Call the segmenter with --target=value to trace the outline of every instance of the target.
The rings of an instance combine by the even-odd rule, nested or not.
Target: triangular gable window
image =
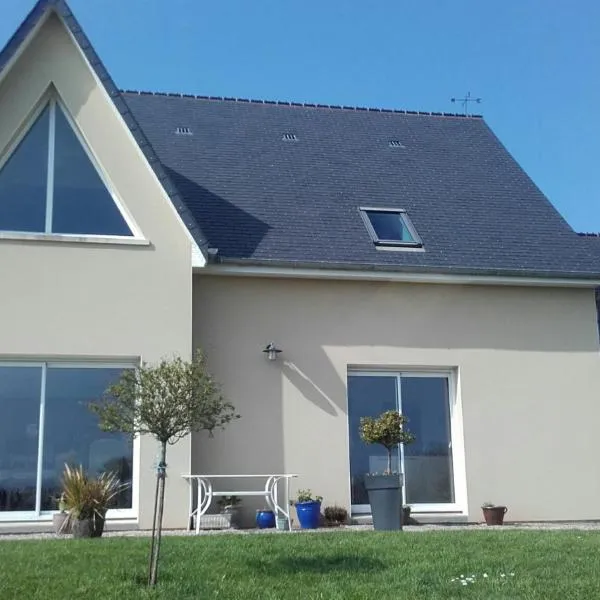
[[[50,100],[0,169],[0,231],[110,236],[133,236],[132,232],[113,197],[107,188],[78,136],[60,106],[55,100]]]

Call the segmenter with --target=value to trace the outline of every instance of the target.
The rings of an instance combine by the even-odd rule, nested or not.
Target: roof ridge
[[[577,232],[577,235],[584,237],[599,237],[600,239],[600,232],[597,233],[593,232]]]
[[[426,111],[417,111],[402,109],[395,109],[341,105],[334,105],[318,103],[295,102],[289,101],[257,99],[204,95],[181,93],[123,89],[120,93],[139,95],[139,96],[148,95],[152,96],[186,98],[204,100],[233,102],[275,105],[308,108],[315,108],[341,110],[356,111],[391,113],[409,115],[426,116],[467,118],[483,119],[482,115],[468,115],[457,113]]]

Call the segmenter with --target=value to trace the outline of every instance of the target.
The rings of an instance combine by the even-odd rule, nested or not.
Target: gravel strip
[[[600,531],[600,522],[539,522],[506,524],[502,526],[494,526],[490,527],[483,524],[425,524],[417,526],[405,526],[404,531],[411,532],[450,531],[473,530],[501,530],[505,531],[524,530],[543,530],[558,531],[562,530],[585,531]],[[289,532],[270,529],[232,529],[228,530],[201,530],[199,536],[228,534],[241,535],[281,535]],[[71,539],[70,536],[59,535],[52,533],[14,533],[0,535],[0,541],[36,539]],[[351,525],[335,528],[322,528],[315,530],[293,530],[291,534],[309,534],[332,533],[340,531],[353,531],[357,532],[373,530],[372,525]],[[150,537],[151,530],[133,530],[113,531],[107,530],[102,537]],[[163,536],[194,536],[195,532],[180,530],[163,530]]]

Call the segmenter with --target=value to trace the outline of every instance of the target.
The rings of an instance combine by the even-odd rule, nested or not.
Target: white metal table
[[[188,530],[190,530],[192,519],[195,518],[195,530],[198,535],[200,531],[200,517],[207,512],[212,502],[213,497],[234,496],[247,496],[264,497],[268,506],[274,513],[276,517],[280,515],[286,519],[287,527],[291,530],[290,509],[290,479],[297,477],[297,474],[234,474],[230,475],[212,474],[201,474],[197,475],[189,474],[181,476],[189,483],[189,505]],[[212,480],[217,479],[265,479],[264,488],[259,490],[248,490],[250,489],[218,491],[213,490]],[[283,506],[279,504],[279,485],[281,481],[283,489]],[[194,484],[197,492],[196,502],[194,504]]]

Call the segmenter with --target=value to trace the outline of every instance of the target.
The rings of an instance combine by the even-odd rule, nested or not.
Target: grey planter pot
[[[68,520],[68,514],[65,512],[61,512],[53,514],[53,525],[55,533],[60,535],[71,534],[71,529],[70,523]]]
[[[403,508],[402,499],[402,475],[398,474],[390,475],[365,475],[364,480],[365,487],[368,493],[371,510],[374,529],[382,531],[398,530],[402,530],[402,512]]]
[[[95,518],[83,519],[75,519],[72,523],[72,538],[92,538],[101,537],[104,530],[105,520],[103,517],[96,516]]]

